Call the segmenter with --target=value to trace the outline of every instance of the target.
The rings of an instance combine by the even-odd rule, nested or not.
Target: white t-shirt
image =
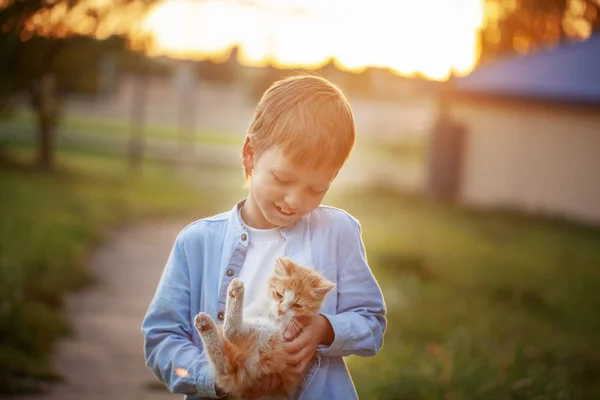
[[[243,267],[242,267],[239,278],[244,282],[245,291],[244,298],[244,308],[248,307],[259,295],[262,291],[266,290],[267,277],[273,270],[276,258],[285,255],[285,239],[281,233],[280,228],[266,229],[258,229],[247,227],[248,231],[248,249]]]

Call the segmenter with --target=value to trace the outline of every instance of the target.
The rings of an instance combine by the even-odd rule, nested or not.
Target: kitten
[[[243,311],[244,283],[236,278],[230,284],[228,288],[225,318],[223,325],[216,325],[208,314],[199,312],[194,321],[215,374],[216,384],[226,392],[235,396],[243,397],[258,379],[273,373],[280,375],[282,382],[282,395],[287,397],[290,393],[301,381],[301,375],[286,373],[287,368],[283,335],[289,323],[295,324],[294,318],[312,316],[320,310],[326,294],[335,286],[313,269],[296,264],[288,258],[277,258],[273,272],[268,281],[268,291],[250,305],[247,309]]]

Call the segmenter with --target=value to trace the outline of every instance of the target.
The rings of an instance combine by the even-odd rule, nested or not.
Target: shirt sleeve
[[[377,354],[383,343],[383,337],[386,327],[386,308],[381,290],[367,263],[365,248],[362,240],[360,224],[353,217],[347,216],[349,223],[345,224],[339,239],[338,249],[339,259],[337,279],[337,305],[336,314],[321,314],[329,320],[335,336],[330,346],[319,345],[317,349],[322,355],[331,356],[346,356],[354,354],[360,356],[373,356]]]
[[[160,381],[164,383],[170,392],[186,394],[198,394],[203,397],[214,398],[218,397],[215,391],[215,381],[212,368],[202,348],[198,347],[192,340],[195,329],[192,323],[193,317],[190,313],[190,282],[188,265],[180,234],[176,241],[161,277],[154,297],[150,305],[142,324],[146,363]]]

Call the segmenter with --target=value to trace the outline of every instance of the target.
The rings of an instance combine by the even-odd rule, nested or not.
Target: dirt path
[[[65,383],[54,386],[48,396],[29,397],[28,400],[84,400],[163,400],[182,399],[183,395],[174,395],[160,389],[150,370],[145,365],[143,351],[143,340],[140,327],[177,233],[187,224],[183,221],[162,222],[152,221],[135,225],[113,232],[106,243],[95,250],[88,268],[98,281],[97,285],[80,293],[68,295],[65,313],[73,324],[74,336],[59,343],[54,360],[55,369],[65,377]]]

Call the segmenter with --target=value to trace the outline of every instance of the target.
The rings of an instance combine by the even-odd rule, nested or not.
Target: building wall
[[[540,104],[466,100],[453,102],[452,115],[464,123],[468,132],[461,174],[460,200],[468,204],[484,207],[499,207],[514,208],[528,212],[555,215],[593,224],[600,225],[600,109]]]

